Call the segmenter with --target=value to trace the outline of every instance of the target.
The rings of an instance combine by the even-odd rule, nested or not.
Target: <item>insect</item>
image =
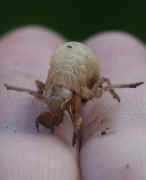
[[[35,123],[38,132],[40,124],[51,130],[51,133],[54,133],[55,128],[61,124],[63,120],[64,112],[67,111],[70,115],[72,121],[73,127],[73,132],[72,143],[73,147],[78,141],[81,148],[81,132],[83,125],[83,120],[81,116],[81,109],[83,105],[82,101],[86,102],[94,98],[100,98],[104,92],[108,92],[120,103],[120,98],[118,94],[113,90],[116,88],[135,88],[144,82],[139,82],[128,84],[117,84],[113,85],[108,78],[101,77],[99,70],[99,63],[95,54],[85,45],[81,43],[77,42],[68,42],[58,47],[52,56],[50,62],[50,67],[48,71],[48,75],[45,83],[37,80],[35,81],[37,90],[36,91],[24,88],[17,87],[4,84],[7,89],[10,90],[19,91],[28,93],[36,98],[41,101],[48,105],[49,111],[41,114],[39,116],[36,120]]]

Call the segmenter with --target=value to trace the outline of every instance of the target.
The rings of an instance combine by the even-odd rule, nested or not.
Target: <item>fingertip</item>
[[[115,179],[118,180],[124,179],[133,180],[143,180],[146,178],[145,167],[146,166],[145,161],[146,156],[145,153],[146,143],[145,136],[145,132],[144,128],[139,128],[135,127],[137,128],[129,128],[125,130],[121,130],[113,134],[99,137],[95,137],[86,143],[82,150],[81,159],[83,178],[86,180],[90,179],[95,180],[99,179],[106,180],[111,180]]]
[[[24,134],[20,134],[8,135],[8,134],[0,137],[1,142],[0,157],[0,179],[10,179],[13,177],[14,180],[21,179],[27,179],[28,175],[31,175],[31,179],[35,179],[38,180],[42,179],[44,180],[51,179],[58,180],[56,179],[65,180],[71,179],[69,180],[79,179],[79,173],[77,161],[75,152],[64,144],[57,138],[53,136],[36,135]]]
[[[96,53],[98,53],[99,56],[104,50],[104,53],[108,55],[112,55],[114,52],[114,56],[118,55],[119,57],[119,53],[124,55],[132,53],[132,54],[137,52],[141,50],[141,53],[144,49],[145,51],[145,46],[143,42],[141,40],[134,36],[129,33],[120,31],[106,31],[108,32],[103,32],[98,34],[91,37],[87,40],[85,42],[87,45],[94,49]],[[132,50],[135,49],[136,51],[136,52]]]
[[[49,60],[49,58],[58,45],[64,42],[64,39],[58,34],[44,27],[36,26],[27,26],[25,27],[21,27],[10,31],[3,36],[0,41],[0,56],[1,62],[6,61],[12,62],[18,64],[18,61],[29,61],[29,63],[32,63],[34,58],[35,58],[35,62],[37,60],[41,62],[41,61],[46,59],[46,56]]]
[[[1,38],[1,42],[5,43],[7,42],[11,44],[16,42],[17,43],[22,41],[22,44],[24,40],[27,41],[41,41],[48,40],[50,42],[50,46],[55,46],[64,41],[64,38],[59,34],[54,31],[42,26],[36,25],[28,25],[26,26],[19,27],[11,30],[7,33]]]
[[[86,41],[86,44],[94,50],[97,56],[100,63],[101,74],[105,74],[103,75],[106,76],[118,81],[124,79],[124,78],[130,81],[134,81],[131,79],[135,79],[133,80],[138,81],[144,80],[140,78],[143,76],[143,72],[145,71],[145,66],[144,66],[146,62],[145,60],[146,54],[146,49],[144,43],[138,39],[139,38],[133,36],[128,33],[124,32],[108,31],[110,32],[106,32],[98,34],[90,38]]]
[[[53,52],[56,48],[59,45],[64,42],[64,39],[58,34],[46,28],[38,26],[27,26],[25,27],[18,28],[16,29],[11,31],[4,35],[0,41],[0,54],[1,72],[7,73],[13,71],[15,75],[16,72],[21,72],[21,74],[30,74],[25,76],[42,76],[42,77],[46,76],[49,66],[49,60]]]

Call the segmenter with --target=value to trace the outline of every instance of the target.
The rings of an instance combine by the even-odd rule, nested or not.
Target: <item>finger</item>
[[[140,42],[131,36],[126,34],[120,33],[106,33],[95,37],[95,41],[91,38],[87,43],[90,47],[94,49],[98,57],[98,53],[101,66],[101,76],[106,76],[114,83],[125,83],[132,82],[145,81],[145,76],[146,60],[145,62],[146,53],[144,45]],[[104,127],[108,126],[112,127],[116,129],[127,126],[127,123],[130,124],[144,123],[145,111],[144,109],[146,101],[144,97],[145,97],[145,84],[140,86],[135,89],[114,89],[120,97],[122,101],[118,104],[108,93],[105,93],[103,97],[97,100],[88,103],[83,111],[84,120],[85,118],[87,124],[92,121],[96,120],[96,123],[91,124],[92,127],[96,129],[98,125]],[[139,122],[139,116],[141,120]],[[117,118],[119,119],[117,122]],[[91,131],[93,130],[91,127]]]
[[[74,180],[79,179],[79,172],[78,167],[76,163],[76,157],[73,151],[60,141],[53,136],[49,136],[28,134],[11,134],[0,136],[1,147],[0,150],[0,179],[7,180],[27,180],[25,179],[31,180],[33,179],[38,180],[42,179],[43,180],[53,179],[54,180],[70,180],[68,179]]]
[[[145,86],[132,90],[131,89],[119,90],[117,91],[121,98],[121,103],[118,104],[107,94],[102,98],[97,101],[89,102],[83,111],[84,120],[89,121],[95,120],[96,123],[91,125],[85,132],[88,140],[82,150],[81,163],[82,170],[84,179],[110,179],[126,179],[130,180],[145,179],[146,175],[144,169],[146,165],[145,160],[145,150],[146,146],[145,141],[145,119],[146,115],[145,106],[146,103]],[[96,52],[100,57],[100,62],[102,70],[102,74],[106,75],[118,83],[119,81],[123,83],[132,82],[139,80],[145,81],[145,73],[146,65],[145,63],[146,53],[144,45],[131,36],[120,33],[105,33],[92,40],[92,47],[94,47]],[[113,133],[98,137],[98,130],[107,127],[113,128]],[[91,42],[90,40],[87,45],[91,46]]]
[[[128,130],[129,129],[123,130],[122,130],[114,134],[109,135],[98,138],[93,138],[83,147],[81,156],[82,178],[86,180],[96,180],[98,179],[103,180],[125,180],[123,179],[130,180],[145,180],[146,176],[145,168],[146,166],[145,160],[146,156],[145,152],[146,146],[146,135],[145,128],[132,128]]]
[[[36,99],[24,93],[12,92],[8,92],[2,84],[7,84],[26,88],[36,90],[35,81],[40,80],[44,82],[46,80],[49,67],[49,61],[52,54],[58,46],[64,42],[63,38],[60,37],[56,34],[43,28],[38,27],[38,29],[34,27],[26,27],[25,29],[21,28],[15,31],[10,32],[6,36],[1,39],[0,48],[0,72],[1,102],[2,107],[0,112],[3,116],[3,119],[7,119],[7,121],[1,119],[1,127],[8,127],[7,130],[12,131],[16,130],[18,133],[18,131],[35,133],[36,132],[34,124],[35,120],[41,112],[48,111],[48,108],[44,104],[40,104]],[[58,127],[56,133],[58,137],[62,137],[70,146],[72,137],[72,125],[69,116],[65,114],[64,120],[61,126]],[[41,133],[49,133],[47,129],[41,127]],[[16,115],[12,117],[12,113]]]
[[[102,33],[89,39],[85,43],[92,49],[93,49],[97,56],[100,64],[100,67],[101,75],[106,76],[108,76],[114,80],[114,81],[131,80],[131,78],[135,80],[139,79],[142,75],[143,74],[139,73],[138,68],[142,66],[143,62],[145,64],[146,62],[144,58],[142,58],[146,55],[145,48],[144,44],[139,40],[135,38],[127,33],[117,32],[108,32],[106,33]],[[126,75],[129,74],[129,76]]]
[[[3,117],[3,120],[1,120],[1,127],[9,126],[9,129],[15,129],[21,131],[34,131],[34,126],[32,126],[33,122],[32,120],[35,119],[35,115],[40,112],[44,108],[36,100],[32,101],[33,98],[27,94],[15,92],[8,92],[5,88],[3,84],[5,83],[16,86],[31,89],[36,89],[35,84],[35,80],[38,79],[45,80],[48,71],[49,65],[49,60],[51,55],[54,50],[63,40],[56,35],[52,33],[47,31],[46,29],[28,27],[26,28],[17,30],[10,33],[0,41],[0,83],[1,89],[0,100],[1,98],[0,107],[0,113]],[[40,106],[43,108],[39,110]],[[54,42],[52,42],[54,38]]]
[[[47,29],[39,27],[38,27],[29,26],[24,28],[20,28],[7,34],[2,38],[1,37],[0,46],[1,58],[0,62],[4,67],[4,64],[8,74],[8,70],[18,71],[23,70],[25,75],[27,72],[28,74],[27,78],[29,78],[29,75],[34,77],[37,76],[43,78],[46,74],[48,70],[49,66],[49,61],[52,54],[58,45],[62,44],[64,40],[58,35],[53,32],[47,30]]]
[[[56,33],[49,32],[45,29],[41,28],[28,27],[26,28],[18,29],[17,31],[13,31],[0,40],[0,86],[1,90],[0,97],[0,124],[1,146],[3,147],[0,152],[1,166],[2,171],[0,179],[11,179],[12,176],[15,179],[40,179],[44,174],[44,179],[48,179],[48,175],[52,174],[52,179],[58,179],[58,175],[66,169],[68,165],[68,172],[61,174],[59,179],[75,179],[79,175],[76,155],[72,148],[70,138],[70,143],[66,142],[63,138],[59,137],[54,141],[55,137],[50,135],[46,129],[42,129],[40,134],[36,133],[35,125],[35,120],[41,112],[48,110],[45,106],[34,99],[29,95],[16,92],[8,92],[2,84],[6,83],[30,89],[35,89],[35,80],[40,80],[44,81],[47,75],[49,64],[49,60],[52,53],[60,43],[64,40],[55,34]],[[64,162],[65,159],[65,166],[62,166],[62,171],[57,164]],[[10,167],[10,173],[7,172]],[[30,171],[31,176],[28,176]],[[60,155],[63,159],[59,158]],[[54,153],[52,156],[52,150]],[[45,162],[45,156],[47,159]]]

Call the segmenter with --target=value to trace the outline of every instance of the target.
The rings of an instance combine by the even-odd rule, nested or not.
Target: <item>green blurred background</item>
[[[119,30],[129,32],[142,40],[146,42],[146,0],[126,0],[128,1],[120,0],[121,1],[115,0],[99,0],[77,0],[50,0],[46,1],[36,0],[10,0],[6,1],[0,1],[0,35],[6,32],[15,28],[30,24],[34,24],[41,25],[54,30],[58,32],[65,37],[71,40],[76,40],[80,41],[85,39],[96,33],[109,30]]]

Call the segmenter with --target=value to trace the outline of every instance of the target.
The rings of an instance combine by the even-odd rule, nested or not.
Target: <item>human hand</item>
[[[111,180],[116,179],[141,180],[145,179],[145,149],[146,145],[145,134],[145,119],[146,115],[145,108],[144,86],[136,89],[117,90],[121,98],[121,103],[119,104],[108,95],[106,95],[97,102],[93,101],[89,102],[82,111],[86,124],[94,120],[101,121],[103,127],[111,127],[116,132],[105,136],[98,137],[96,129],[94,125],[86,129],[85,133],[84,144],[80,156],[80,169],[79,168],[78,155],[75,150],[71,145],[72,131],[72,125],[67,114],[61,127],[57,127],[55,135],[48,134],[48,130],[42,128],[40,134],[36,133],[34,122],[35,119],[46,107],[30,96],[24,93],[12,92],[8,92],[2,84],[6,83],[22,87],[35,88],[34,82],[36,79],[44,81],[46,77],[49,66],[49,60],[52,53],[59,44],[63,43],[63,39],[55,34],[39,27],[27,27],[8,34],[0,40],[0,86],[1,90],[0,97],[1,105],[0,112],[1,116],[0,123],[0,140],[1,144],[0,153],[0,179],[6,180],[13,179],[33,179],[37,180],[54,179],[61,179],[65,180],[80,179],[80,170],[81,170],[83,180],[92,180],[96,179]],[[110,77],[112,82],[123,83],[130,82],[145,81],[145,61],[146,53],[144,45],[128,35],[120,33],[104,33],[90,39],[85,43],[94,50],[100,62],[101,70],[101,75]]]

